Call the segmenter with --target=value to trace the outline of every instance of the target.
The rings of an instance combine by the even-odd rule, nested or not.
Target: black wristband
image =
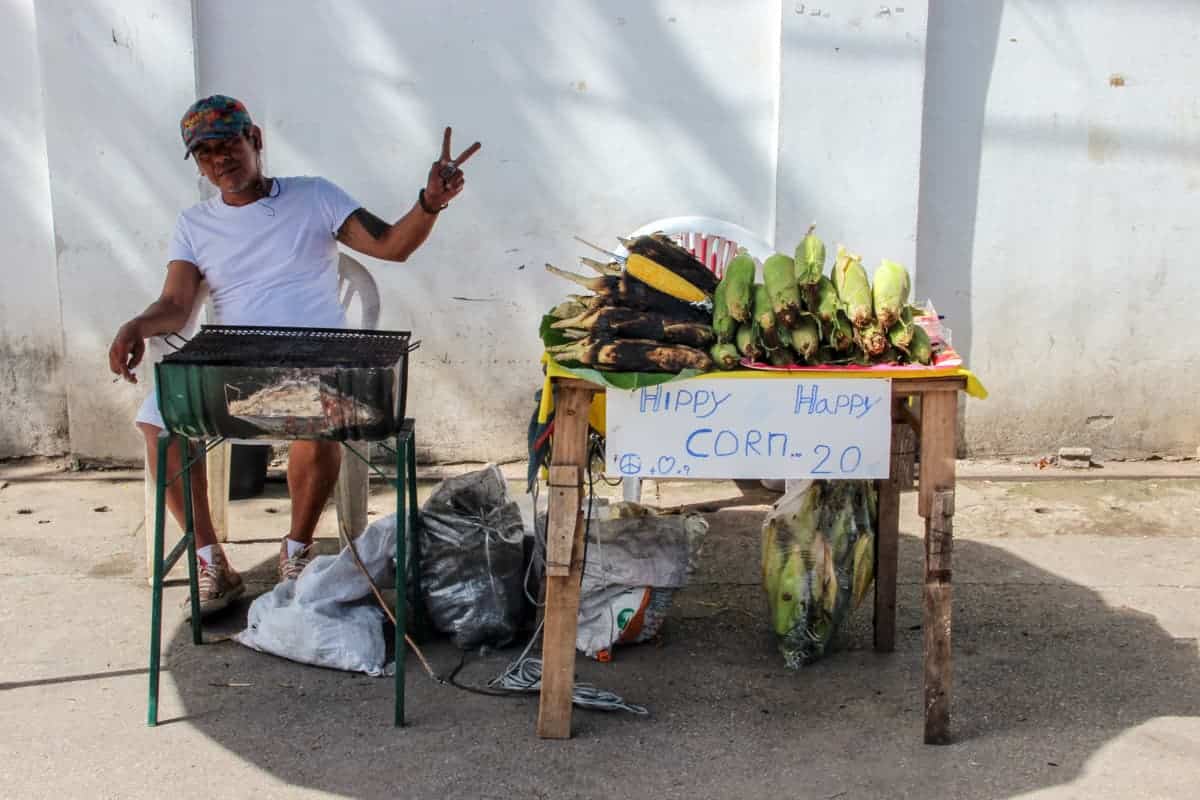
[[[427,204],[425,198],[425,190],[423,187],[419,192],[418,201],[423,211],[428,214],[433,215],[439,214],[441,210],[445,209],[448,206],[445,204],[436,209],[431,209]]]

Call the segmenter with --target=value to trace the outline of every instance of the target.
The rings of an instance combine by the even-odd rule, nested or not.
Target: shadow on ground
[[[578,676],[652,708],[648,718],[576,710],[572,741],[540,741],[534,734],[537,706],[535,698],[487,698],[432,683],[410,657],[408,668],[408,729],[391,728],[392,682],[305,667],[247,650],[229,642],[193,648],[185,626],[175,632],[166,661],[186,711],[183,719],[242,758],[291,785],[359,797],[597,797],[635,788],[641,797],[907,797],[1006,797],[1071,782],[1105,743],[1152,718],[1200,716],[1200,664],[1195,640],[1175,640],[1146,613],[1108,606],[1096,593],[986,544],[961,539],[956,548],[955,620],[954,745],[938,748],[921,745],[920,539],[902,535],[897,650],[884,656],[872,652],[869,612],[865,607],[852,623],[844,650],[798,673],[785,670],[767,629],[758,575],[758,532],[765,506],[742,504],[713,511],[702,566],[690,588],[680,594],[660,641],[619,651],[611,665],[579,658]],[[516,651],[471,657],[459,680],[480,685],[498,673]],[[437,670],[457,665],[459,653],[443,641],[427,648]],[[245,605],[210,630],[237,630]],[[1019,585],[969,577],[1019,575]]]

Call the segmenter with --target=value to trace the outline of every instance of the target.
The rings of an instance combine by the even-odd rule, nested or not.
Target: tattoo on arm
[[[390,228],[390,225],[364,208],[359,208],[354,211],[352,215],[362,226],[371,237],[377,241],[383,238]]]

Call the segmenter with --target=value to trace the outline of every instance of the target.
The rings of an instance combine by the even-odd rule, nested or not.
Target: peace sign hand
[[[434,162],[431,168],[425,189],[425,202],[431,208],[437,210],[443,208],[463,190],[465,183],[465,176],[459,167],[481,148],[481,144],[476,141],[455,158],[450,157],[451,137],[451,127],[445,127],[441,152],[439,160]]]

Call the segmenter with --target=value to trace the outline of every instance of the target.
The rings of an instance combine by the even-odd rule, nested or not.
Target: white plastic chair
[[[339,538],[343,546],[366,528],[369,485],[369,470],[365,461],[344,453],[334,494],[339,524]],[[380,312],[380,296],[375,280],[362,264],[344,253],[339,256],[339,278],[338,297],[351,328],[372,329],[377,328]],[[228,541],[228,514],[231,449],[233,442],[228,440],[210,450],[207,458],[208,500],[215,533],[219,542]],[[153,540],[155,500],[155,481],[151,475],[148,463],[144,463],[144,529],[147,533],[147,565],[153,568]],[[198,328],[201,318],[207,321],[210,311],[208,286],[202,283],[191,318],[181,334],[189,338]],[[140,371],[142,376],[153,376],[152,365],[165,353],[166,347],[153,340],[148,344],[145,365]],[[369,442],[347,442],[349,446],[365,458],[369,458]],[[174,521],[168,514],[168,525],[174,525]],[[246,444],[263,444],[261,439]]]
[[[689,251],[719,277],[723,275],[726,267],[740,248],[745,248],[750,255],[758,261],[760,272],[762,262],[775,252],[772,245],[741,226],[722,220],[697,216],[681,216],[654,221],[639,228],[630,234],[630,238],[660,232],[668,235]],[[623,479],[622,484],[623,499],[629,502],[639,502],[641,493],[641,479]]]

